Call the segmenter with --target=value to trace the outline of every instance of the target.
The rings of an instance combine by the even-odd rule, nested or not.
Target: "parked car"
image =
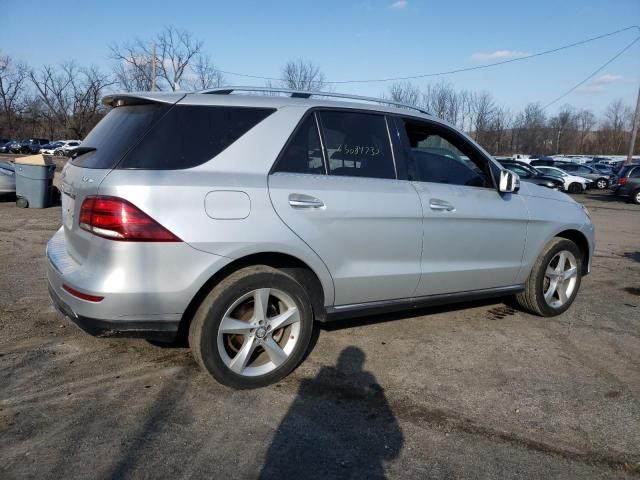
[[[64,145],[64,141],[57,141],[42,146],[40,150],[40,153],[44,155],[53,155],[56,150]]]
[[[9,162],[0,162],[0,194],[15,193],[16,188],[15,177],[14,165]]]
[[[532,166],[536,167],[541,166],[552,166],[556,163],[554,159],[550,157],[546,157],[542,159],[536,159],[532,160],[529,164]]]
[[[31,138],[12,143],[9,147],[11,153],[34,154],[38,153],[42,145],[50,143],[51,142],[47,139]]]
[[[556,189],[563,189],[564,183],[561,179],[551,176],[544,175],[535,168],[523,162],[513,161],[505,161],[500,162],[503,167],[517,174],[521,180],[549,188]]]
[[[613,176],[612,174],[606,174],[602,173],[591,166],[583,164],[563,163],[556,162],[555,166],[562,169],[568,173],[592,180],[598,189],[606,189],[611,183]]]
[[[61,146],[65,144],[61,141],[56,141],[58,142],[52,142],[42,146],[40,149],[40,153],[43,155],[53,155],[56,150],[57,149],[61,147]]]
[[[0,141],[0,153],[10,153],[10,145],[15,142],[13,141],[15,140],[10,140],[2,139],[2,141]]]
[[[59,156],[69,156],[72,150],[81,145],[82,142],[79,140],[68,140],[63,142],[63,145],[55,150],[54,155]]]
[[[586,166],[588,166],[604,175],[611,177],[615,174],[614,173],[612,169],[608,164],[600,163],[593,163]]]
[[[640,204],[640,164],[628,164],[623,166],[619,173],[614,179],[611,189],[616,196],[628,197],[634,204]]]
[[[563,190],[573,194],[584,192],[592,181],[582,177],[572,175],[556,167],[548,166],[536,166],[535,168],[541,173],[546,176],[552,176],[558,178],[563,181]]]
[[[58,311],[95,335],[130,335],[167,340],[187,331],[190,347],[199,364],[221,383],[237,388],[254,388],[273,383],[290,373],[305,358],[316,323],[434,304],[513,294],[523,309],[546,317],[566,311],[577,296],[582,276],[590,272],[595,232],[586,209],[563,193],[524,182],[500,165],[467,135],[417,107],[408,106],[381,99],[264,88],[226,87],[198,93],[154,92],[107,95],[103,103],[113,107],[85,139],[61,173],[62,226],[48,243],[48,289]],[[289,97],[237,94],[244,90],[284,93]],[[370,103],[328,100],[345,97]],[[471,160],[474,169],[455,158]]]

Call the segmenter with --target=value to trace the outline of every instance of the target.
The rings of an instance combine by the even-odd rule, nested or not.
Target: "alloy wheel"
[[[553,256],[546,269],[543,284],[543,293],[546,303],[553,308],[560,308],[570,299],[575,289],[578,274],[576,258],[573,253],[567,250],[562,250]]]
[[[299,339],[301,326],[300,312],[292,298],[281,290],[268,288],[261,288],[249,292],[241,296],[227,309],[220,324],[217,339],[220,356],[227,367],[236,374],[244,376],[255,376],[264,375],[276,369],[286,361],[292,353]]]
[[[607,186],[607,181],[603,179],[599,179],[597,182],[597,187],[600,189],[605,189]]]

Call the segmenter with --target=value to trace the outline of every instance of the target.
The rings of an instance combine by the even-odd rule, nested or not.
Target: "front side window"
[[[333,111],[321,111],[319,115],[329,172],[330,175],[393,179],[396,178],[394,162],[385,118],[381,115],[355,112]]]
[[[325,172],[321,147],[317,126],[314,114],[310,114],[298,128],[280,156],[272,172],[306,173],[304,174],[324,174]]]
[[[491,176],[487,160],[458,135],[448,129],[438,125],[411,119],[405,119],[400,122],[404,127],[408,144],[408,175],[410,180],[468,186],[492,188]]]

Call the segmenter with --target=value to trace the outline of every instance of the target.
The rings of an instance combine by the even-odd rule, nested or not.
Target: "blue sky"
[[[93,64],[109,68],[108,45],[137,37],[147,38],[167,24],[187,29],[204,41],[217,66],[225,70],[277,77],[281,65],[291,57],[303,57],[320,65],[328,80],[379,78],[427,73],[487,63],[494,59],[541,51],[632,25],[640,25],[640,0],[538,0],[534,2],[500,1],[367,0],[283,1],[171,1],[157,0],[153,2],[114,0],[107,2],[64,0],[48,1],[2,0],[2,28],[0,32],[0,47],[3,52],[37,66],[73,59],[80,64]],[[637,29],[552,55],[494,68],[442,77],[456,87],[491,92],[499,103],[516,110],[531,102],[547,103],[563,93],[613,56],[640,33]],[[563,103],[590,108],[599,113],[612,99],[621,98],[633,105],[640,81],[640,46],[639,42],[591,81],[549,110],[551,114]],[[384,83],[337,85],[334,90],[367,95],[381,95],[389,85]],[[258,82],[227,75],[226,82],[232,84],[262,84]]]

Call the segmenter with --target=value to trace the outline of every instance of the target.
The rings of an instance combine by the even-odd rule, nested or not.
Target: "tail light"
[[[624,186],[627,182],[627,177],[626,177],[622,176],[624,177],[620,177],[618,183],[620,186]]]
[[[79,227],[101,237],[113,240],[122,241],[147,242],[179,242],[183,241],[134,205],[122,198],[109,196],[87,196],[81,206],[79,218]]]

